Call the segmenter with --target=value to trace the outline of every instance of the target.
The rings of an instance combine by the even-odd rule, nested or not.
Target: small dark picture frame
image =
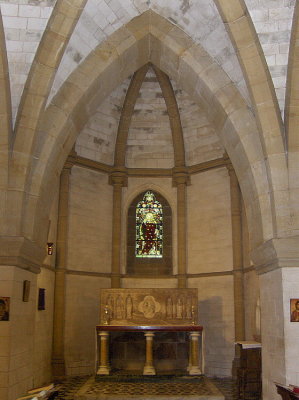
[[[299,322],[299,298],[295,298],[297,299],[290,299],[290,322]]]
[[[9,321],[10,302],[10,297],[0,297],[0,321]]]
[[[45,310],[45,289],[43,288],[39,288],[38,295],[38,310]]]
[[[24,280],[23,283],[23,302],[27,302],[29,301],[30,289],[30,281],[28,280]]]

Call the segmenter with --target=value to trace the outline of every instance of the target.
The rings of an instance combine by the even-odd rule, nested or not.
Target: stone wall
[[[78,270],[92,272],[110,272],[111,264],[111,244],[112,226],[111,222],[112,208],[112,187],[108,185],[108,175],[99,173],[77,167],[72,167],[71,178],[69,226],[68,261],[68,269],[73,270]]]
[[[295,0],[288,0],[283,2],[268,0],[245,0],[246,5],[252,19],[266,59],[273,82],[282,115],[285,107],[285,95],[289,49],[293,13],[294,13]]]
[[[49,383],[52,379],[52,371],[51,364],[52,352],[53,330],[54,293],[54,286],[55,276],[54,271],[44,268],[37,277],[37,291],[40,287],[45,289],[45,310],[36,310],[35,317],[34,348],[34,376],[33,387],[38,387]]]
[[[231,376],[232,362],[234,355],[234,308],[233,285],[233,280],[232,276],[210,276],[212,277],[189,278],[188,283],[189,287],[197,287],[199,298],[199,324],[203,325],[205,330],[205,373],[209,376]]]
[[[284,322],[283,307],[284,309],[283,301],[282,288],[283,284],[282,279],[282,271],[278,269],[264,274],[260,275],[261,288],[262,324],[262,366],[266,365],[268,368],[263,371],[263,392],[268,394],[268,398],[279,399],[279,397],[276,393],[274,382],[285,384],[285,361],[284,357],[285,349]],[[270,365],[276,367],[274,368],[269,368]],[[264,316],[266,312],[268,316]]]
[[[17,1],[7,1],[1,0],[0,4],[3,20],[9,65],[10,80],[12,96],[13,119],[15,118],[17,110],[26,80],[38,46],[54,6],[55,0],[50,0],[35,2],[29,0]]]
[[[298,323],[290,322],[290,299],[299,298],[298,286],[299,278],[299,273],[298,269],[292,268],[285,268],[282,272],[282,276],[284,293],[283,300],[285,333],[287,340],[285,347],[286,357],[286,383],[299,386],[299,372],[298,355],[298,351],[295,346],[295,344],[298,338]]]
[[[28,390],[33,387],[34,382],[33,377],[34,367],[34,355],[35,322],[37,293],[37,275],[25,270],[11,266],[1,266],[1,279],[0,284],[1,296],[10,298],[10,304],[9,321],[1,321],[0,336],[0,398],[11,400],[15,400],[19,393],[24,393]],[[28,302],[22,302],[24,280],[30,281],[30,293]],[[22,332],[21,337],[18,332]]]
[[[232,237],[231,226],[230,197],[229,178],[227,168],[222,168],[191,176],[191,185],[188,189],[188,272],[192,274],[196,273],[226,271],[232,271]]]
[[[95,276],[68,274],[66,282],[66,307],[65,330],[65,351],[66,375],[82,375],[91,374],[95,373],[96,339],[95,327],[99,322],[100,289],[110,287],[110,279]]]
[[[188,188],[188,231],[189,243],[188,254],[189,272],[188,286],[199,289],[199,323],[204,326],[206,335],[206,373],[210,375],[231,376],[231,366],[234,350],[233,276],[222,275],[222,271],[232,270],[229,181],[227,170],[223,168],[192,176],[192,184]],[[99,314],[99,292],[101,287],[110,287],[111,228],[112,224],[111,215],[112,192],[107,180],[107,175],[74,166],[71,175],[71,183],[68,269],[73,271],[67,275],[66,302],[66,324],[65,329],[67,373],[72,375],[90,373],[94,371],[95,344],[94,327],[98,322]],[[125,262],[126,244],[126,212],[133,198],[139,193],[149,188],[159,192],[168,200],[172,208],[174,249],[174,273],[177,273],[176,250],[176,189],[172,185],[172,179],[168,178],[129,178],[127,187],[123,189],[122,225],[123,239],[121,255],[122,263],[122,273],[126,274]],[[142,278],[126,276],[122,281],[122,287],[130,288],[157,287],[177,287],[177,281],[175,277]],[[193,276],[191,274],[211,273],[211,277]],[[161,360],[161,368],[168,363]],[[212,227],[208,230],[208,220]]]
[[[257,310],[259,295],[260,297],[259,288],[259,281],[258,276],[254,270],[244,273],[244,296],[245,302],[244,300],[245,324],[246,340],[254,340],[255,336],[259,335],[258,328],[259,325],[258,316],[259,311]]]

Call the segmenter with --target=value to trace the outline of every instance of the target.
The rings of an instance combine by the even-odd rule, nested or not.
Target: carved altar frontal
[[[100,320],[102,324],[121,326],[129,325],[136,325],[140,326],[145,325],[189,325],[198,323],[198,291],[194,288],[187,289],[155,288],[148,288],[144,289],[102,289],[100,301]]]

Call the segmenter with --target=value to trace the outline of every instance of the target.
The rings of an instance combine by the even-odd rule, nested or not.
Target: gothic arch
[[[64,51],[87,0],[78,0],[75,5],[70,2],[67,3],[63,0],[58,0],[56,3],[41,41],[32,64],[22,96],[16,120],[15,133],[12,156],[10,164],[11,175],[10,186],[13,190],[26,192],[26,187],[31,170],[35,167],[34,152],[34,148],[37,139],[39,126],[44,112],[46,103],[56,71],[62,58]],[[18,199],[18,207],[21,212],[25,206],[24,201],[31,203],[35,201],[36,193],[32,187],[30,193]],[[22,224],[22,214],[19,215],[20,222],[17,229],[16,234],[20,236],[20,231],[26,233],[26,220],[31,219],[33,210],[31,210],[31,215],[26,217]],[[15,210],[10,210],[9,215],[15,215]],[[28,209],[24,212],[28,214]]]
[[[272,234],[274,237],[288,235],[289,231],[290,217],[288,192],[287,163],[284,144],[285,139],[281,116],[273,84],[258,37],[244,1],[245,0],[234,0],[228,2],[224,0],[214,0],[226,26],[239,59],[251,96],[253,106],[256,112],[256,120],[262,148],[265,159],[265,172],[270,183],[270,203],[264,205],[272,208]],[[287,210],[283,207],[283,203],[288,205]],[[261,203],[265,201],[261,199]]]
[[[290,189],[291,205],[294,216],[295,216],[293,229],[298,231],[299,225],[298,187],[299,177],[298,165],[299,155],[299,141],[298,137],[299,115],[299,95],[298,91],[299,83],[299,54],[298,50],[299,46],[299,5],[296,1],[293,20],[291,42],[289,52],[289,65],[287,81],[286,103],[285,112],[285,121],[287,138],[288,152],[289,179]]]
[[[125,166],[126,145],[133,112],[140,89],[149,67],[149,63],[137,70],[134,74],[126,94],[118,128],[117,138],[116,140],[114,162],[115,167],[121,167]],[[157,78],[164,97],[165,102],[169,117],[170,127],[172,133],[172,137],[174,150],[174,163],[176,167],[181,167],[185,166],[185,155],[184,142],[180,116],[177,103],[171,83],[166,74],[156,67],[153,66],[154,71]]]
[[[38,160],[28,185],[30,193],[33,189],[38,199],[37,210],[34,217],[38,220],[49,207],[49,195],[48,186],[59,173],[67,156],[73,145],[77,136],[95,107],[116,87],[128,76],[150,61],[177,82],[206,112],[210,120],[214,125],[225,147],[236,170],[246,205],[252,248],[275,235],[274,222],[276,210],[284,203],[285,199],[273,203],[273,193],[276,188],[272,180],[268,183],[268,171],[272,167],[268,163],[266,150],[261,143],[260,133],[254,116],[237,90],[227,76],[202,48],[194,43],[186,34],[163,18],[151,11],[147,11],[117,31],[104,43],[99,46],[71,75],[46,110],[39,132],[40,137],[34,155]],[[36,235],[29,231],[31,237]]]
[[[0,88],[1,86],[0,95],[0,102],[1,106],[0,111],[0,119],[1,123],[0,136],[0,191],[4,191],[7,190],[8,176],[8,161],[9,153],[12,137],[11,114],[11,100],[9,80],[6,47],[2,20],[1,9],[0,12]],[[5,196],[0,196],[0,231],[2,234],[5,226],[5,221],[7,217]]]

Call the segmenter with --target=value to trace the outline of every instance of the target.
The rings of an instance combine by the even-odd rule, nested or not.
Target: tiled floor
[[[101,387],[105,395],[109,394],[109,390],[116,394],[130,393],[134,393],[134,395],[141,395],[146,392],[147,389],[146,384],[138,382],[134,383],[118,382],[101,382]],[[74,400],[74,396],[90,377],[70,377],[60,383],[59,394],[56,400]],[[176,395],[182,391],[186,396],[194,394],[194,389],[196,392],[196,387],[191,382],[182,386],[182,383],[178,382],[173,382],[170,384],[166,382],[161,383],[156,383],[155,385],[151,385],[151,390],[157,391],[162,394],[165,393],[169,394],[172,390]],[[213,378],[211,380],[218,389],[222,392],[225,397],[225,400],[237,400],[236,384],[230,379]],[[205,391],[205,384],[201,390]]]

